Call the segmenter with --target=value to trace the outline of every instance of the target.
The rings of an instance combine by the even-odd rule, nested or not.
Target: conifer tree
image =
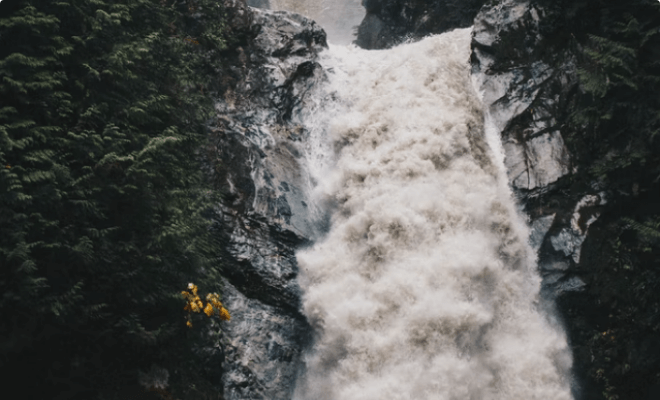
[[[626,175],[639,174],[656,177],[660,172],[660,147],[658,134],[660,130],[660,98],[656,95],[660,90],[660,54],[656,51],[660,46],[660,3],[656,2],[634,4],[618,1],[610,1],[603,5],[601,23],[580,46],[582,50],[578,71],[580,86],[577,107],[571,118],[572,129],[574,133],[570,139],[584,164],[591,164],[588,173],[595,179],[608,179],[613,182]]]
[[[210,97],[202,89],[209,81],[210,61],[225,48],[221,7],[214,1],[197,1],[212,25],[191,17],[189,9],[178,10],[179,2],[150,0],[26,0],[0,20],[0,316],[0,363],[15,366],[9,376],[17,378],[27,373],[40,383],[32,389],[49,398],[74,398],[80,392],[96,393],[100,387],[126,382],[153,362],[169,363],[178,356],[162,354],[158,347],[182,340],[185,329],[180,292],[192,280],[218,292],[219,270],[212,263],[213,243],[205,214],[214,200],[201,175],[199,149],[205,142],[205,123],[213,111]]]
[[[658,382],[657,352],[642,356],[638,355],[640,343],[660,332],[659,296],[660,280],[660,198],[660,95],[660,3],[655,1],[589,0],[587,4],[590,11],[587,34],[574,40],[577,49],[579,86],[574,109],[568,125],[571,132],[567,140],[581,167],[573,183],[591,186],[595,183],[606,189],[608,198],[601,217],[593,227],[584,249],[589,254],[580,265],[586,276],[591,274],[588,293],[574,296],[598,296],[598,306],[608,311],[607,330],[597,328],[597,323],[572,334],[578,336],[575,341],[588,348],[589,357],[582,356],[583,367],[606,399],[635,399],[647,396],[647,389]]]

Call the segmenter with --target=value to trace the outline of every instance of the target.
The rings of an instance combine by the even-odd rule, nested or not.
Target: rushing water
[[[298,253],[304,310],[316,331],[316,339],[305,360],[306,370],[296,389],[295,400],[496,400],[571,400],[568,372],[572,363],[564,332],[550,321],[539,305],[540,282],[533,253],[527,242],[528,229],[517,213],[507,182],[496,130],[485,126],[480,100],[471,83],[468,69],[470,29],[462,29],[383,51],[365,51],[352,46],[332,46],[320,57],[329,77],[324,96],[320,94],[317,107],[301,117],[312,133],[309,159],[318,183],[315,194],[317,204],[332,204],[330,229],[314,246]]]
[[[269,0],[270,8],[274,10],[282,10],[295,12],[307,16],[324,27],[330,41],[339,45],[346,45],[352,43],[355,38],[355,31],[365,14],[365,11],[361,4],[361,0]]]

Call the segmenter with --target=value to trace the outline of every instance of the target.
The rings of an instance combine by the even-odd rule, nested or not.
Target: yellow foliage
[[[186,300],[186,304],[183,310],[188,312],[186,325],[192,328],[192,323],[190,319],[190,312],[193,311],[198,313],[202,311],[209,317],[213,316],[217,312],[218,317],[222,320],[228,321],[231,317],[227,309],[223,307],[223,306],[219,299],[219,295],[216,293],[209,293],[206,297],[207,302],[206,307],[198,295],[198,287],[192,283],[189,283],[188,287],[188,291],[182,291],[181,293]]]
[[[220,319],[228,321],[232,318],[231,317],[228,311],[228,310],[223,307],[222,307],[219,312],[219,315]]]
[[[212,303],[207,303],[206,307],[204,309],[204,313],[209,317],[211,317],[212,316],[214,312],[213,307],[211,304]]]

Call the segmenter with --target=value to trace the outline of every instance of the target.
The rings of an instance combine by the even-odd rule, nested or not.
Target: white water
[[[350,46],[332,46],[322,54],[321,62],[330,73],[327,91],[335,98],[303,117],[316,138],[310,158],[319,183],[316,193],[318,204],[335,203],[329,232],[311,248],[298,253],[304,310],[316,330],[316,340],[305,361],[308,369],[296,388],[295,400],[491,400],[571,400],[567,374],[572,363],[565,336],[538,308],[540,282],[533,253],[527,243],[528,229],[516,213],[506,179],[496,130],[484,128],[481,104],[472,87],[468,69],[470,29],[462,29],[385,51],[366,51]]]
[[[295,12],[310,18],[323,26],[328,36],[328,40],[335,44],[342,45],[346,45],[352,43],[355,38],[354,31],[361,21],[365,14],[365,10],[361,4],[361,0],[270,0],[270,7],[274,10],[282,10]]]

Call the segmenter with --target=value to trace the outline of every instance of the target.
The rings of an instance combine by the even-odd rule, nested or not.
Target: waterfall
[[[362,0],[269,0],[270,8],[274,10],[282,10],[295,12],[308,17],[320,24],[326,32],[330,41],[336,44],[346,45],[351,43],[355,38],[354,31],[360,23],[365,14],[365,11],[361,4]]]
[[[572,361],[565,334],[540,306],[540,283],[535,256],[528,243],[529,230],[517,211],[507,182],[497,130],[484,117],[479,97],[475,92],[469,76],[470,29],[459,29],[383,51],[367,51],[351,46],[330,45],[319,60],[330,77],[315,106],[306,108],[298,117],[311,133],[308,154],[311,173],[317,175],[313,198],[331,214],[328,231],[309,248],[297,252],[303,296],[303,310],[315,330],[315,340],[305,359],[305,370],[297,385],[294,400],[439,400],[567,400],[572,398],[568,376]]]

